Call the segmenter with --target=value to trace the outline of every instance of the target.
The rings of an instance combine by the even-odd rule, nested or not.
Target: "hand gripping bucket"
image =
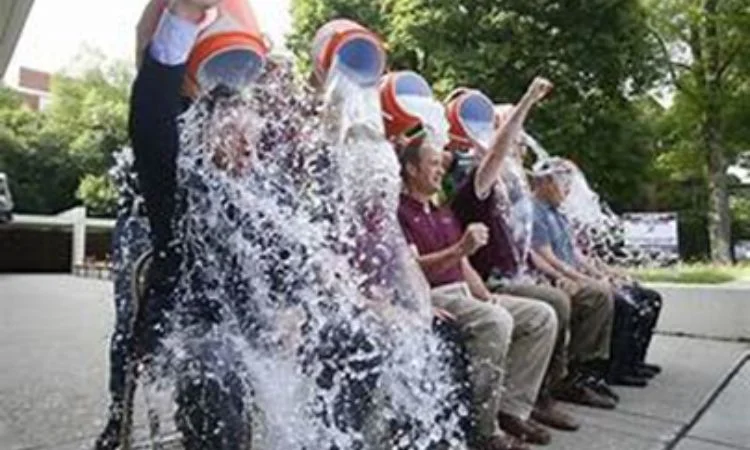
[[[187,62],[187,71],[184,89],[186,94],[192,97],[197,96],[200,92],[209,90],[218,84],[241,88],[252,82],[260,75],[271,47],[268,41],[260,31],[259,26],[248,0],[224,0],[215,8],[209,11],[200,26],[201,30]],[[158,23],[158,19],[167,7],[167,0],[152,0],[147,6],[139,27],[139,34],[145,32],[152,36]]]
[[[311,51],[314,67],[314,72],[318,82],[322,84],[326,83],[330,71],[334,65],[352,77],[354,81],[363,86],[375,85],[383,72],[385,67],[386,55],[381,41],[373,32],[353,21],[345,19],[337,19],[327,23],[317,31],[312,44]]]
[[[452,150],[465,150],[471,148],[476,141],[485,146],[489,146],[495,127],[495,110],[492,101],[482,93],[476,90],[462,88],[454,91],[448,98],[446,109],[447,118],[450,124],[450,141],[447,147]]]
[[[433,99],[433,91],[425,79],[415,72],[408,71],[390,72],[382,78],[379,90],[387,137],[400,139],[405,138],[409,140],[419,137],[413,134],[421,132],[422,128],[420,109],[420,102],[425,102]]]

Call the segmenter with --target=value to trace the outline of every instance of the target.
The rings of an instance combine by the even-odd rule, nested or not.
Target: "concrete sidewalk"
[[[750,283],[744,281],[717,285],[654,284],[650,286],[661,292],[664,298],[664,307],[661,319],[658,325],[660,331],[672,334],[681,334],[731,340],[743,340],[750,343]]]
[[[64,276],[40,275],[18,276],[0,275],[0,449],[5,450],[62,450],[89,449],[97,432],[101,429],[106,410],[106,385],[108,341],[113,319],[110,283]],[[647,389],[619,389],[623,399],[618,409],[612,412],[570,407],[582,418],[584,426],[578,433],[555,433],[551,449],[604,450],[666,449],[686,426],[692,423],[705,402],[750,348],[749,344],[671,336],[657,336],[649,359],[664,366],[664,372]],[[750,450],[750,437],[747,430],[750,423],[750,364],[742,368],[685,436],[672,450],[710,450],[733,449]]]

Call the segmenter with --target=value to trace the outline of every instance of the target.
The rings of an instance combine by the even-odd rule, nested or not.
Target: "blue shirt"
[[[577,266],[575,259],[573,246],[568,221],[556,208],[538,199],[534,199],[534,204],[533,215],[534,219],[532,235],[532,245],[535,250],[543,247],[549,245],[557,258],[572,266]]]

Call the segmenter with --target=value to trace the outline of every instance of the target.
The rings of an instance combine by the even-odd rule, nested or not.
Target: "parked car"
[[[12,221],[13,203],[12,198],[8,184],[7,177],[5,173],[0,173],[0,225]]]

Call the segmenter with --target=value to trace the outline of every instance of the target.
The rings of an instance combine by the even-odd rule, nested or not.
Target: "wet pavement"
[[[106,411],[106,383],[108,342],[113,320],[111,283],[60,275],[0,275],[0,446],[1,450],[67,450],[90,449],[96,433],[101,429]],[[750,363],[740,364],[750,349],[747,343],[673,336],[656,336],[649,359],[663,366],[664,372],[645,389],[618,389],[622,399],[616,411],[602,411],[568,406],[581,418],[584,427],[577,433],[554,433],[550,449],[603,450],[613,449],[632,450],[668,449],[681,450],[750,450]],[[672,305],[665,307],[666,323],[699,321],[700,317],[679,318],[673,316],[696,314],[688,308],[677,308]],[[735,301],[750,297],[750,291],[737,288]]]

